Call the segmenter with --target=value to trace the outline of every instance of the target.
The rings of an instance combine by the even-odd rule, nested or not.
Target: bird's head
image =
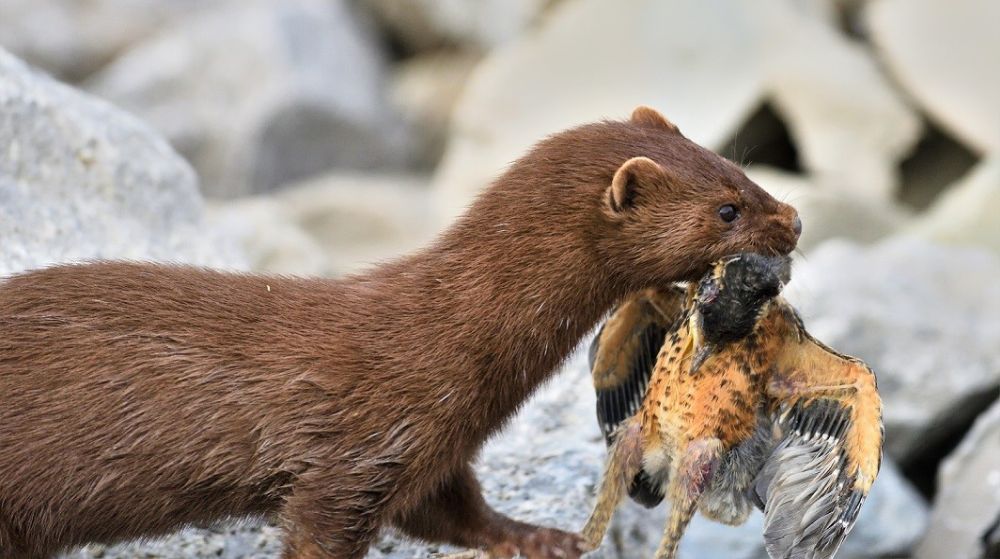
[[[714,352],[726,344],[745,338],[752,332],[766,304],[778,294],[789,279],[791,262],[789,256],[769,256],[753,253],[744,253],[718,261],[713,268],[697,285],[692,316],[692,331],[696,341],[697,351],[692,367],[692,373]]]

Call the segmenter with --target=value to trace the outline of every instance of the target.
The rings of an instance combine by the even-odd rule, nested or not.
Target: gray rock
[[[280,192],[214,203],[209,218],[241,240],[251,258],[251,269],[270,273],[333,276],[359,271],[376,263],[394,258],[427,244],[434,232],[425,178],[415,176],[347,173],[325,175],[287,187]]]
[[[208,195],[231,196],[268,191],[286,182],[310,176],[332,168],[368,168],[400,165],[408,159],[403,130],[389,109],[384,93],[385,68],[377,41],[345,0],[289,0],[284,2],[254,1],[227,4],[195,16],[134,47],[87,83],[91,90],[138,114],[166,135],[176,148],[192,162]]]
[[[903,463],[950,435],[987,404],[1000,381],[1000,285],[1000,259],[986,249],[946,247],[918,239],[896,237],[867,248],[841,241],[831,241],[818,247],[797,265],[786,295],[798,307],[810,332],[836,349],[863,359],[875,370],[883,399],[887,452]]]
[[[164,140],[139,121],[107,104],[40,74],[0,48],[0,240],[0,275],[63,261],[99,258],[157,259],[228,267],[241,266],[245,260],[235,244],[228,244],[220,232],[207,231],[202,220],[202,203],[194,173]]]
[[[864,13],[871,39],[885,65],[913,101],[918,104],[935,120],[970,147],[983,154],[996,153],[1000,150],[1000,113],[996,101],[1000,96],[1000,38],[995,31],[995,22],[1000,20],[1000,4],[992,0],[882,0],[867,3]],[[927,41],[928,36],[936,37],[934,41]],[[944,44],[948,49],[938,48]]]
[[[849,192],[838,192],[836,188],[808,177],[758,165],[747,168],[747,175],[774,197],[794,205],[800,216],[804,225],[798,244],[798,249],[807,251],[832,238],[841,238],[864,243],[871,243],[892,234],[905,225],[910,217],[903,209],[890,202],[864,199]]]
[[[1000,254],[1000,221],[993,212],[1000,202],[1000,157],[992,157],[981,162],[959,181],[947,189],[919,219],[908,228],[913,234],[946,244],[985,246]]]
[[[559,3],[543,19],[536,31],[489,53],[472,74],[454,110],[449,140],[434,180],[444,218],[454,217],[502,168],[547,134],[601,118],[625,118],[636,105],[647,104],[663,111],[690,139],[712,148],[721,148],[762,103],[770,102],[787,125],[804,169],[820,184],[835,187],[834,196],[849,191],[856,199],[889,201],[897,186],[897,165],[918,139],[920,121],[894,90],[867,51],[846,37],[823,16],[784,0],[767,0],[750,3],[728,0],[713,3],[666,0],[581,0]],[[685,22],[666,28],[650,22]],[[538,103],[539,98],[558,102]]]
[[[372,10],[382,24],[393,33],[400,42],[409,48],[419,50],[450,45],[460,45],[483,50],[498,46],[520,35],[539,15],[549,2],[543,0],[408,0],[363,0],[365,5]]]
[[[954,559],[988,559],[995,556],[1000,549],[995,543],[1000,519],[1000,429],[1000,403],[995,403],[988,411],[978,418],[974,426],[959,446],[946,460],[939,471],[938,488],[932,512],[930,526],[916,552],[915,559],[937,559],[943,557]],[[994,547],[988,551],[984,547],[983,540],[993,541]]]
[[[64,79],[77,80],[89,75],[130,45],[142,39],[168,23],[210,5],[219,3],[224,0],[86,0],[4,0],[0,5],[0,44],[18,57]]]

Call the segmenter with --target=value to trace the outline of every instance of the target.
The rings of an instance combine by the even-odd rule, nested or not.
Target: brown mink
[[[787,253],[795,247],[801,225],[794,209],[773,199],[730,162],[691,142],[657,111],[640,106],[628,120],[588,124],[546,138],[494,182],[452,227],[424,250],[344,279],[305,279],[229,273],[176,265],[112,262],[57,266],[13,276],[0,284],[0,558],[43,558],[74,545],[158,536],[188,525],[238,518],[272,518],[285,530],[285,558],[361,558],[382,526],[393,526],[413,537],[488,550],[496,556],[577,557],[581,549],[577,535],[521,523],[497,513],[486,504],[469,465],[486,439],[499,429],[619,300],[632,291],[698,277],[719,257],[742,251]]]

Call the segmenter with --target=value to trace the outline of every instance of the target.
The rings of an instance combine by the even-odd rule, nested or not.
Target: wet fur
[[[60,266],[9,277],[0,287],[0,558],[44,558],[73,545],[163,535],[186,525],[249,517],[274,518],[286,529],[286,558],[361,558],[381,527],[392,525],[414,537],[537,557],[573,544],[573,539],[507,519],[486,506],[469,465],[482,445],[555,370],[589,330],[628,292],[698,277],[718,257],[741,251],[788,252],[795,246],[794,210],[765,194],[733,164],[686,140],[659,115],[638,111],[631,121],[591,124],[551,137],[510,167],[453,227],[425,250],[342,280],[280,278],[157,264],[111,262]],[[611,206],[609,184],[625,162],[640,155],[658,164],[621,177],[626,205]],[[735,224],[721,223],[716,208],[735,201],[745,209]]]

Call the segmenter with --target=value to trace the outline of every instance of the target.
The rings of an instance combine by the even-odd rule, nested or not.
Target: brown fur
[[[701,275],[717,257],[744,250],[788,252],[795,246],[794,210],[770,198],[733,164],[691,142],[644,111],[635,120],[586,125],[548,138],[517,162],[477,200],[467,214],[427,249],[343,280],[278,278],[167,265],[111,262],[60,266],[15,276],[0,285],[0,558],[39,558],[85,542],[107,542],[164,534],[187,524],[248,517],[274,517],[285,528],[287,558],[361,558],[381,526],[394,525],[413,537],[536,557],[578,553],[578,537],[519,523],[496,513],[484,503],[470,465],[484,441],[498,430],[620,298],[633,291]],[[617,169],[637,155],[647,157],[660,167],[625,180],[621,207],[609,205],[609,189]],[[729,225],[717,217],[720,204],[738,204],[743,216]]]

